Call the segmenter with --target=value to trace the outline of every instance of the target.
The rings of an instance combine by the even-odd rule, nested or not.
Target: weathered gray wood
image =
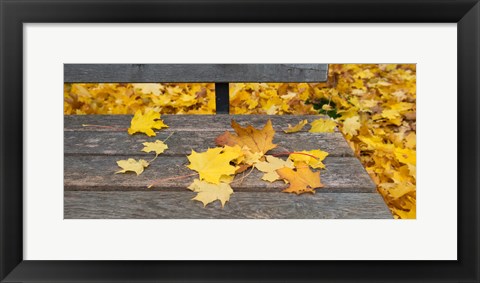
[[[189,164],[187,157],[171,156],[160,156],[139,176],[132,172],[124,174],[113,174],[120,169],[116,164],[116,160],[131,158],[139,159],[146,157],[133,155],[128,157],[116,156],[64,156],[64,184],[65,190],[112,190],[116,191],[125,190],[171,190],[184,189],[197,177],[193,176],[165,181],[151,189],[146,187],[155,180],[189,175],[196,173],[185,166]],[[321,180],[325,187],[317,190],[319,192],[376,192],[376,187],[358,160],[351,157],[326,157],[325,162],[327,170],[321,170]],[[282,180],[272,183],[260,180],[263,174],[255,169],[247,176],[247,171],[242,182],[238,181],[230,184],[235,190],[277,192],[287,187]],[[238,174],[237,179],[242,178],[242,174]]]
[[[118,132],[97,132],[75,131],[64,131],[64,154],[69,155],[97,155],[101,154],[110,155],[128,155],[130,154],[152,156],[152,153],[145,153],[141,151],[143,147],[142,143],[147,142],[153,142],[156,140],[164,140],[170,136],[166,142],[170,148],[163,153],[163,155],[183,155],[190,154],[192,149],[199,152],[215,147],[215,138],[223,133],[222,131],[205,131],[193,132],[181,131],[173,133],[170,131],[159,131],[155,137],[151,137],[141,134],[130,136],[126,131]],[[275,154],[293,151],[320,149],[329,153],[329,156],[353,156],[352,151],[342,135],[339,132],[315,134],[304,132],[292,134],[286,134],[281,131],[275,134],[274,143],[278,145],[268,153]]]
[[[307,132],[309,126],[302,132],[287,135],[281,131],[289,124],[294,124],[306,118],[309,122],[323,117],[310,115],[304,116],[228,115],[162,115],[162,118],[170,128],[159,131],[156,137],[148,137],[142,134],[130,136],[125,131],[129,126],[132,115],[93,115],[79,116],[71,115],[64,118],[65,155],[64,164],[65,206],[65,218],[300,218],[391,218],[391,215],[372,181],[339,132],[315,134]],[[267,120],[271,119],[276,133],[274,141],[280,146],[270,152],[274,154],[282,151],[321,149],[330,153],[325,162],[327,170],[321,170],[321,178],[325,188],[317,189],[317,194],[298,196],[279,192],[288,185],[280,181],[272,183],[261,180],[262,173],[255,170],[241,181],[242,174],[231,184],[235,192],[229,204],[222,210],[217,203],[204,209],[200,203],[189,201],[194,194],[185,189],[196,176],[166,180],[150,189],[146,187],[154,180],[188,175],[194,172],[187,168],[188,161],[186,157],[192,150],[201,151],[214,146],[214,138],[225,130],[232,131],[230,123],[231,117],[243,125],[251,124],[257,128],[263,127]],[[135,158],[151,159],[154,155],[141,152],[142,142],[164,139],[173,132],[168,142],[170,148],[147,168],[142,175],[129,174],[113,174],[120,169],[115,162],[120,159]],[[92,124],[118,127],[113,129],[109,128],[83,127],[82,124]],[[190,212],[184,215],[184,208]]]
[[[175,219],[269,219],[381,219],[392,219],[391,214],[385,205],[380,195],[375,193],[332,193],[295,195],[283,193],[245,192],[235,192],[226,206],[223,209],[218,201],[210,204],[204,208],[202,203],[191,200],[196,194],[186,190],[177,192],[78,192],[66,191],[64,197],[64,219],[71,219],[133,219],[160,219],[164,218]]]
[[[328,119],[328,117],[321,115],[227,115],[221,114],[219,115],[161,115],[161,119],[170,127],[160,131],[173,131],[177,132],[182,131],[207,131],[218,130],[222,131],[226,130],[233,131],[231,127],[231,120],[234,120],[244,126],[251,124],[253,126],[261,129],[270,118],[275,131],[279,132],[288,127],[288,123],[293,125],[305,119],[311,122],[318,119]],[[125,132],[130,125],[133,115],[64,115],[64,131],[121,131]],[[98,127],[84,127],[83,124],[110,126],[118,127],[117,129]],[[311,128],[307,124],[302,131],[307,131]]]
[[[179,82],[322,82],[327,80],[328,64],[64,64],[64,82],[172,82],[170,83]]]

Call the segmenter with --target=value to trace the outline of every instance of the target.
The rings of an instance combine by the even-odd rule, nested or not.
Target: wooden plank
[[[159,157],[139,176],[131,172],[124,174],[113,174],[120,169],[116,164],[116,160],[131,158],[139,159],[146,157],[133,155],[128,157],[114,156],[64,156],[64,184],[65,190],[106,190],[110,191],[133,190],[152,190],[167,191],[184,190],[197,176],[167,180],[151,189],[146,188],[155,180],[190,175],[196,172],[186,167],[189,163],[186,157],[172,156],[165,158]],[[376,187],[357,158],[343,157],[338,158],[328,157],[324,160],[327,170],[321,170],[321,180],[325,187],[317,190],[319,192],[376,192]],[[277,181],[273,183],[261,180],[263,173],[255,169],[241,181],[235,181],[232,185],[233,190],[276,192],[280,191],[286,187],[283,181]],[[238,174],[236,178],[242,178],[242,174]]]
[[[178,192],[71,192],[65,192],[64,199],[64,219],[71,219],[166,219],[302,219],[392,219],[391,214],[380,195],[376,193],[336,193],[296,195],[281,193],[275,194],[260,192],[237,192],[232,195],[230,200],[223,209],[218,200],[204,208],[200,202],[191,200],[196,194],[188,191]]]
[[[75,131],[64,131],[64,154],[69,155],[146,155],[144,158],[151,157],[152,153],[145,153],[141,151],[143,147],[142,143],[147,142],[152,142],[156,140],[164,140],[170,136],[166,142],[170,148],[164,152],[164,155],[185,155],[190,154],[192,149],[199,152],[215,147],[215,138],[223,133],[222,131],[209,131],[193,132],[181,131],[173,133],[170,131],[161,131],[154,137],[149,137],[143,134],[133,135],[128,135],[127,131],[117,132],[97,132]],[[328,152],[330,156],[353,156],[353,153],[343,136],[339,132],[331,133],[322,133],[316,134],[305,132],[291,134],[287,134],[277,131],[274,138],[274,143],[278,145],[268,153],[271,154],[277,154],[292,151],[296,151],[318,149]]]
[[[295,124],[305,119],[311,122],[318,119],[327,119],[328,117],[321,115],[228,115],[222,114],[218,115],[161,115],[161,119],[170,127],[161,131],[200,131],[225,130],[234,131],[231,127],[231,120],[234,120],[244,126],[250,124],[256,128],[260,128],[264,126],[267,120],[271,119],[274,130],[279,132],[288,127],[288,124]],[[125,131],[130,125],[133,115],[64,115],[64,131]],[[95,127],[84,127],[83,124],[88,124],[119,127],[117,130],[109,128]],[[311,127],[307,125],[304,128],[306,132]]]
[[[64,64],[64,82],[158,82],[270,82],[322,82],[327,80],[327,76],[328,64]]]

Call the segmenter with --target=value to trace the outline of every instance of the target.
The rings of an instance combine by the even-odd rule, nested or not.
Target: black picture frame
[[[250,281],[254,282],[301,281],[328,282],[334,281],[351,282],[383,282],[387,281],[404,282],[420,281],[445,282],[480,282],[479,261],[479,155],[480,137],[479,133],[480,27],[480,5],[478,0],[417,0],[336,0],[289,0],[181,0],[102,1],[86,0],[65,1],[49,0],[0,0],[1,38],[0,157],[0,281],[5,282],[121,282],[205,281]],[[458,260],[454,261],[105,261],[23,261],[23,165],[23,23],[48,23],[93,22],[97,23],[138,22],[211,22],[215,23],[232,22],[368,22],[377,23],[396,22],[439,23],[444,22],[457,23],[458,71]]]

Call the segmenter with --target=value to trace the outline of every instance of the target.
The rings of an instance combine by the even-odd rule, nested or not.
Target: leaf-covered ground
[[[405,65],[389,64],[329,64],[329,82],[316,84],[302,83],[234,83],[230,85],[230,106],[232,114],[326,114],[336,121],[344,135],[376,184],[380,192],[396,218],[416,218],[416,66],[412,64]],[[165,114],[215,114],[214,84],[64,84],[64,114],[133,114],[138,110],[148,111],[152,110]]]

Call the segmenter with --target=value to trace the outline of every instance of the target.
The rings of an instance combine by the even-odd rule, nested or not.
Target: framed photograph
[[[121,1],[1,1],[1,49],[0,278],[1,282],[146,282],[244,281],[249,282],[414,281],[479,282],[479,179],[479,151],[480,5],[478,1],[419,1],[337,2],[321,1]]]

